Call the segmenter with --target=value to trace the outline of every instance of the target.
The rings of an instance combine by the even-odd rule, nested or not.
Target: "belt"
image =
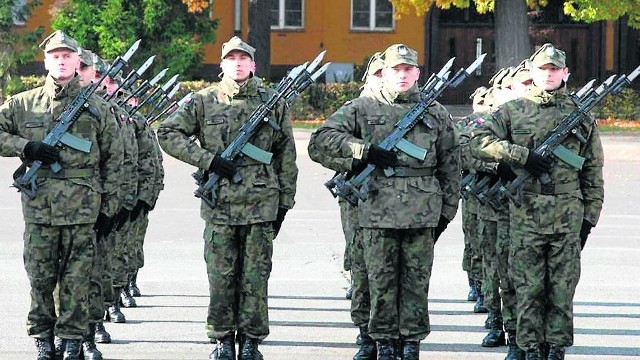
[[[541,185],[539,182],[532,184],[528,184],[524,186],[523,190],[528,192],[545,195],[550,195],[565,194],[579,189],[579,183],[575,182],[556,184]]]
[[[433,168],[420,168],[398,167],[394,167],[393,170],[395,171],[392,177],[414,177],[427,176],[431,176],[435,173]],[[383,170],[381,168],[380,173],[383,173]]]
[[[93,177],[95,173],[93,169],[87,168],[85,169],[63,169],[56,173],[55,173],[49,169],[40,169],[37,174],[37,177],[42,178],[64,179],[75,178],[88,178]]]

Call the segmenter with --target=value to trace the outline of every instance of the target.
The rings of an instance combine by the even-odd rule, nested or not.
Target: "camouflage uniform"
[[[442,215],[448,219],[453,218],[457,209],[459,197],[459,156],[458,145],[449,113],[437,102],[427,109],[427,117],[433,126],[431,130],[420,122],[407,136],[407,140],[428,150],[425,161],[421,161],[398,152],[399,165],[406,169],[406,176],[385,177],[379,170],[373,173],[369,187],[368,200],[359,203],[359,224],[362,228],[362,238],[365,264],[368,275],[371,300],[370,336],[377,341],[400,339],[414,343],[425,338],[430,331],[427,302],[429,282],[433,258],[434,230]],[[415,84],[411,89],[404,93],[392,94],[385,88],[381,92],[384,102],[368,97],[362,97],[347,103],[330,116],[312,136],[317,148],[328,157],[350,157],[367,159],[369,146],[379,143],[393,130],[393,126],[419,98],[420,94]],[[403,45],[394,45],[387,50],[395,58],[415,64],[417,57],[408,59],[400,52]],[[419,209],[410,204],[420,204]]]
[[[59,148],[63,173],[55,176],[45,165],[38,173],[36,197],[32,200],[22,193],[23,214],[25,221],[24,246],[24,262],[31,286],[31,305],[27,322],[27,329],[30,336],[42,339],[52,338],[54,334],[63,339],[82,339],[89,321],[88,296],[90,285],[90,272],[96,246],[96,240],[93,228],[99,213],[112,217],[117,210],[117,188],[119,184],[119,170],[122,162],[121,143],[117,135],[117,125],[111,116],[107,118],[104,103],[92,95],[88,103],[99,111],[94,114],[84,111],[71,127],[69,132],[92,143],[91,152],[87,154],[68,147]],[[57,85],[54,79],[48,75],[44,86],[15,95],[0,107],[0,156],[24,156],[23,151],[29,140],[42,140],[55,124],[56,120],[66,105],[77,95],[81,88],[76,77],[64,86]],[[54,312],[53,292],[57,283],[60,288],[60,298],[59,317]],[[55,40],[57,32],[43,43],[46,52]]]
[[[556,161],[550,173],[553,187],[542,189],[537,177],[529,177],[524,187],[521,207],[510,204],[509,212],[510,216],[511,244],[509,263],[514,286],[517,290],[517,342],[521,349],[534,351],[541,344],[548,343],[563,347],[573,345],[573,298],[580,274],[580,244],[579,233],[583,218],[595,226],[599,216],[603,199],[603,180],[602,176],[603,152],[597,127],[584,125],[581,130],[586,134],[587,143],[583,145],[574,137],[569,138],[562,144],[586,159],[582,169],[578,170],[560,161]],[[521,174],[530,151],[540,144],[560,121],[574,109],[575,105],[563,89],[548,92],[534,86],[526,97],[508,102],[487,117],[488,121],[474,132],[472,147],[481,158],[490,161],[501,161],[512,165],[517,174]],[[557,51],[551,55],[554,60],[558,56]]]
[[[210,300],[207,321],[207,333],[210,338],[219,340],[227,337],[236,331],[251,339],[262,340],[269,334],[267,299],[267,284],[272,265],[271,261],[275,231],[273,225],[280,208],[289,209],[293,207],[297,175],[295,144],[291,125],[282,103],[274,111],[272,119],[282,127],[280,132],[266,125],[261,127],[251,140],[252,144],[273,153],[272,164],[264,164],[247,157],[236,159],[237,170],[243,180],[236,184],[224,177],[220,177],[216,207],[212,209],[203,201],[201,205],[201,217],[205,220],[204,241],[204,254],[209,278]],[[236,136],[254,110],[272,96],[273,90],[263,87],[255,77],[251,77],[241,85],[225,74],[220,83],[195,93],[189,104],[177,110],[161,124],[157,132],[160,145],[166,153],[190,164],[208,171],[216,153],[222,152]],[[198,143],[189,140],[189,136],[196,136]],[[247,50],[236,45],[233,49]]]

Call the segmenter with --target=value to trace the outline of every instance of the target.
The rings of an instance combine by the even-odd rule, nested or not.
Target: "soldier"
[[[356,343],[362,346],[354,356],[355,360],[375,359],[376,355],[375,341],[368,334],[368,329],[370,306],[369,288],[358,218],[357,206],[353,205],[343,198],[339,198],[339,202],[342,225],[346,240],[345,257],[345,270],[351,272],[352,293],[351,302],[351,317],[353,322],[359,329],[359,334]],[[312,136],[308,148],[308,152],[311,159],[337,172],[336,176],[342,172],[348,172],[349,178],[363,169],[363,162],[352,157],[343,157],[339,158],[331,156],[322,157],[327,154],[319,153]],[[382,83],[382,71],[384,64],[381,53],[375,53],[370,59],[363,77],[364,83],[360,97],[368,97],[373,98],[380,97],[380,91]]]
[[[603,151],[597,127],[592,125],[583,125],[581,130],[587,140],[584,144],[574,137],[569,138],[562,144],[586,159],[582,169],[578,170],[562,162],[543,158],[532,150],[544,140],[558,123],[575,108],[563,85],[568,72],[565,53],[550,44],[545,44],[529,58],[529,69],[534,85],[524,98],[508,102],[489,115],[486,122],[475,130],[471,145],[476,154],[485,160],[503,162],[512,166],[518,175],[527,172],[532,175],[524,184],[520,208],[511,203],[509,209],[511,241],[509,260],[512,282],[517,291],[517,343],[526,353],[526,360],[546,358],[544,348],[548,348],[548,359],[564,359],[565,348],[573,344],[573,298],[580,273],[580,252],[592,227],[597,223],[603,202]],[[539,178],[544,175],[550,177],[550,183],[541,184]]]
[[[368,328],[369,336],[376,341],[378,359],[396,359],[398,345],[404,360],[419,359],[419,344],[430,332],[428,312],[428,290],[433,258],[433,245],[454,215],[458,207],[460,179],[458,143],[448,111],[437,102],[428,108],[426,116],[432,128],[420,121],[407,136],[407,140],[428,150],[425,160],[418,160],[405,154],[387,150],[377,146],[393,129],[395,124],[421,97],[416,83],[420,74],[416,52],[403,44],[394,44],[385,50],[381,100],[364,96],[347,103],[330,116],[320,128],[312,134],[312,139],[324,157],[348,157],[377,166],[368,185],[368,199],[358,204],[359,223],[371,298],[371,310]],[[396,168],[396,175],[387,178],[381,170],[390,167]]]
[[[25,268],[31,285],[31,305],[27,321],[28,334],[35,338],[39,359],[53,359],[53,335],[64,340],[64,359],[78,359],[89,319],[87,299],[90,286],[90,273],[97,240],[110,231],[112,217],[117,211],[118,170],[122,162],[121,143],[117,136],[117,123],[107,116],[103,103],[92,95],[89,99],[90,110],[82,112],[69,130],[71,134],[91,142],[90,154],[68,147],[54,147],[41,141],[53,126],[64,108],[81,90],[76,71],[80,64],[77,42],[61,31],[56,31],[44,40],[40,46],[44,52],[44,61],[48,74],[44,86],[16,95],[0,106],[0,154],[4,156],[20,156],[27,165],[40,160],[44,165],[37,174],[35,199],[22,194],[23,212],[25,220],[24,249]],[[55,315],[53,293],[57,283],[59,287],[59,316]],[[54,174],[49,165],[58,162],[63,171]]]
[[[203,201],[201,205],[201,215],[206,224],[204,233],[205,257],[209,279],[210,299],[207,321],[207,335],[217,343],[209,358],[221,360],[235,359],[235,339],[239,340],[239,360],[263,359],[257,345],[269,334],[267,298],[267,284],[271,269],[272,243],[280,228],[287,211],[293,207],[297,176],[296,153],[291,123],[286,115],[284,103],[279,103],[271,118],[282,128],[279,132],[268,126],[261,126],[251,143],[274,154],[270,164],[265,164],[247,157],[230,161],[220,155],[257,107],[271,98],[273,91],[260,85],[259,80],[253,76],[255,49],[235,36],[222,45],[222,77],[221,82],[196,93],[189,104],[179,109],[163,122],[158,129],[159,143],[168,154],[221,177],[216,206],[212,208]],[[238,172],[243,181],[236,183],[229,180]],[[200,146],[189,139],[195,135]]]

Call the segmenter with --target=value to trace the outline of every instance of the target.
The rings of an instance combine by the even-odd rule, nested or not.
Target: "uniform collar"
[[[79,79],[77,75],[67,83],[63,85],[59,84],[54,78],[49,75],[45,78],[44,92],[56,100],[71,96],[75,96],[80,88]]]
[[[530,100],[534,102],[543,106],[551,106],[562,103],[566,95],[566,91],[564,87],[551,91],[546,91],[536,86],[532,86],[532,87],[525,97]]]
[[[220,88],[223,93],[231,98],[240,97],[244,97],[255,94],[257,90],[258,82],[255,77],[251,77],[241,84],[238,83],[234,80],[227,76],[223,76],[220,84]]]

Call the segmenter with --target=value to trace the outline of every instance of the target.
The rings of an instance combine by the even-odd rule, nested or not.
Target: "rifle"
[[[137,40],[127,51],[124,55],[117,58],[99,81],[81,89],[74,99],[64,108],[55,125],[49,133],[43,138],[43,143],[53,146],[58,146],[62,144],[72,148],[90,154],[92,143],[67,132],[72,125],[80,116],[85,109],[98,118],[101,114],[94,108],[89,105],[88,101],[91,95],[96,91],[107,76],[114,77],[128,61],[138,48],[141,40]],[[36,195],[36,185],[37,173],[43,164],[40,160],[36,160],[31,165],[27,171],[13,181],[12,186],[25,193],[30,199],[34,199]],[[60,164],[56,162],[50,165],[50,168],[53,173],[59,173],[63,170]],[[20,168],[26,169],[27,165],[23,163]],[[21,170],[19,168],[16,173]]]
[[[148,91],[152,87],[162,79],[168,70],[168,68],[165,68],[153,77],[150,81],[144,80],[141,85],[126,98],[125,99],[121,99],[116,103],[120,106],[123,107],[128,101],[134,97],[138,97],[142,95]]]
[[[281,130],[280,126],[272,120],[271,115],[282,99],[287,107],[296,99],[298,95],[314,82],[325,72],[330,63],[327,63],[314,72],[327,51],[322,51],[309,65],[305,63],[296,67],[276,86],[274,95],[266,102],[257,107],[250,116],[248,122],[241,127],[238,134],[220,155],[225,159],[233,161],[241,153],[264,164],[270,164],[273,154],[253,145],[249,141],[258,131],[263,124],[267,124],[277,131]],[[199,186],[194,195],[202,200],[213,209],[216,204],[216,192],[220,176],[214,172],[210,172],[207,182],[202,184],[205,175],[204,170],[200,169],[192,175],[198,181]],[[242,181],[240,174],[236,173],[231,180],[234,184]]]
[[[168,94],[162,94],[161,96],[161,100],[157,101],[155,105],[153,105],[152,109],[145,114],[146,117],[149,118],[153,116],[155,112],[159,110],[167,104],[177,92],[180,88],[182,83],[178,82],[169,92]]]
[[[114,96],[118,93],[118,90],[123,89],[129,89],[142,75],[151,65],[155,59],[155,55],[150,57],[140,66],[138,70],[132,71],[130,73],[127,77],[116,89],[111,95],[105,94],[104,98],[108,101],[112,100]]]
[[[145,104],[149,103],[151,107],[161,94],[166,95],[168,89],[171,88],[178,78],[179,74],[176,74],[163,85],[157,88],[150,94],[146,98],[142,99],[139,104],[132,109],[129,113],[131,115],[140,110]]]
[[[147,120],[147,125],[151,125],[161,117],[166,114],[173,109],[176,108],[176,109],[180,107],[186,103],[188,103],[193,95],[193,92],[190,92],[177,102],[175,101],[173,102],[164,109],[158,114],[151,117]]]
[[[612,75],[596,89],[588,93],[581,99],[577,97],[571,97],[577,107],[559,123],[542,143],[532,151],[547,159],[557,158],[578,170],[582,169],[585,159],[563,146],[562,142],[570,136],[574,136],[584,145],[589,140],[578,130],[582,124],[593,124],[588,112],[604,98],[609,94],[616,94],[631,83],[640,73],[640,65],[628,75]],[[496,195],[500,201],[505,197],[509,198],[517,207],[521,206],[521,191],[524,186],[524,182],[533,175],[526,171],[510,183],[499,188]],[[544,186],[551,183],[551,178],[547,172],[539,177],[540,183]]]
[[[392,150],[396,148],[412,157],[421,160],[426,158],[427,150],[415,145],[404,139],[405,135],[415,127],[420,120],[430,129],[433,127],[426,117],[426,110],[444,90],[450,87],[456,87],[479,67],[487,54],[482,54],[466,69],[462,68],[449,80],[448,76],[455,57],[450,59],[437,74],[432,74],[426,84],[421,90],[421,100],[417,103],[394,125],[394,129],[378,146],[386,150]],[[366,189],[371,175],[377,167],[372,164],[368,164],[365,169],[349,180],[336,179],[332,184],[336,195],[342,197],[356,207],[358,200],[366,201],[368,195]],[[396,171],[392,168],[386,168],[383,173],[388,177],[393,176]]]

